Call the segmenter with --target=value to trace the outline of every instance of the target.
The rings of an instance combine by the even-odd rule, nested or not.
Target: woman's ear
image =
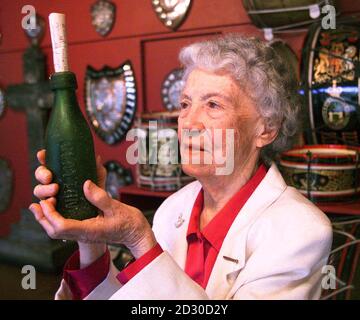
[[[272,128],[267,128],[263,122],[261,122],[258,127],[258,130],[256,140],[256,147],[261,148],[262,148],[271,143],[275,140],[278,134],[278,129]]]

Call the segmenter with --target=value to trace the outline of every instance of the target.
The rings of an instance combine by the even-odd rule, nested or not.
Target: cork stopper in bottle
[[[64,14],[56,13],[51,13],[49,16],[49,21],[51,37],[52,42],[53,56],[54,66],[55,72],[60,72],[69,71],[67,52],[67,44],[66,31],[65,16]]]

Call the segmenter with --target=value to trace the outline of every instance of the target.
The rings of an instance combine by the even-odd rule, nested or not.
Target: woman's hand
[[[42,150],[37,153],[37,158],[41,165],[37,169],[35,172],[35,176],[37,180],[40,184],[34,188],[34,195],[40,199],[40,200],[47,199],[55,206],[56,204],[56,199],[55,197],[57,193],[59,188],[58,184],[51,183],[53,178],[50,170],[45,167],[45,150]],[[99,243],[93,244],[85,243],[78,241],[79,250],[80,256],[80,268],[84,268],[94,262],[106,252],[106,243]],[[97,158],[97,173],[99,186],[105,187],[106,176],[106,172],[105,168],[101,164],[101,160],[99,155]],[[30,207],[34,214],[36,219],[39,221],[37,217],[37,213],[39,210],[38,204],[32,204]]]
[[[111,198],[104,189],[98,186],[89,180],[84,183],[83,190],[86,198],[101,211],[98,217],[81,221],[63,218],[55,209],[56,201],[54,197],[58,190],[58,186],[51,184],[51,172],[45,168],[45,152],[41,150],[38,154],[39,161],[42,165],[36,171],[36,178],[42,185],[37,186],[34,190],[34,194],[41,199],[40,204],[32,203],[30,208],[36,219],[42,226],[50,237],[54,239],[59,239],[76,240],[83,244],[90,243],[118,243],[127,246],[136,259],[156,245],[156,240],[154,235],[148,222],[144,216],[137,208],[129,206]],[[104,187],[106,175],[106,171],[100,163],[99,159],[97,160],[98,168],[99,184]]]
[[[46,153],[45,149],[38,151],[37,156],[40,166],[36,169],[35,173],[35,177],[40,184],[34,188],[34,195],[41,200],[46,199],[51,197],[55,197],[58,191],[58,185],[54,183],[51,183],[53,178],[51,171],[46,168],[45,163],[45,157]],[[105,189],[106,175],[106,169],[102,165],[100,156],[97,156],[96,160],[97,170],[98,184],[100,188]]]

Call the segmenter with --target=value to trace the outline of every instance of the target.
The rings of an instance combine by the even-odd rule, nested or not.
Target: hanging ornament
[[[155,11],[158,17],[163,23],[167,27],[173,30],[175,30],[183,23],[190,8],[191,0],[152,0],[152,4]]]
[[[116,5],[110,1],[104,0],[99,0],[91,6],[91,10],[92,24],[95,28],[96,32],[98,32],[102,37],[106,36],[110,32],[113,27],[115,21]]]

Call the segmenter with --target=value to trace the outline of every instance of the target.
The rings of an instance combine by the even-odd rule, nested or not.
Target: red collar
[[[198,238],[201,238],[201,234],[217,251],[220,251],[221,246],[225,237],[237,215],[247,201],[265,176],[267,172],[265,165],[261,164],[253,177],[235,194],[206,226],[200,232],[200,217],[203,207],[203,188],[199,192],[193,207],[188,227],[187,236],[188,242],[192,235],[197,235]]]

